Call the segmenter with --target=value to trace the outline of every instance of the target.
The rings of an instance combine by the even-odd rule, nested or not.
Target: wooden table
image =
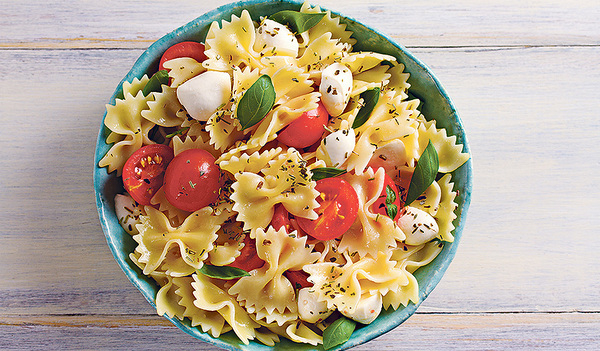
[[[456,104],[471,143],[475,176],[472,204],[458,254],[440,284],[411,319],[396,329],[356,350],[519,349],[596,350],[600,348],[600,86],[600,1],[516,0],[394,1],[325,0],[318,2],[391,35],[432,68]],[[0,85],[0,157],[0,349],[151,349],[164,344],[170,349],[216,349],[181,332],[153,310],[114,262],[100,227],[93,196],[92,179],[93,155],[105,102],[139,55],[156,39],[205,12],[226,3],[218,0],[156,1],[66,1],[0,0],[0,77],[6,81]]]

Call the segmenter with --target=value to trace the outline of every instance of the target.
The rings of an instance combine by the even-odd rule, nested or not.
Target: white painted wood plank
[[[356,350],[442,349],[447,350],[516,349],[597,350],[600,346],[597,333],[600,328],[600,270],[596,250],[600,245],[599,155],[600,133],[600,26],[600,4],[596,1],[564,2],[545,0],[525,2],[515,0],[482,2],[470,0],[399,3],[391,1],[325,1],[319,3],[388,33],[432,67],[455,102],[464,121],[474,155],[475,187],[467,225],[456,259],[441,282],[415,315],[399,328]],[[55,1],[45,2],[0,0],[0,71],[6,82],[0,86],[0,256],[0,341],[1,349],[151,349],[168,343],[171,349],[217,350],[182,333],[159,316],[127,280],[112,259],[98,222],[93,197],[91,170],[96,137],[104,107],[116,85],[142,51],[156,39],[224,1],[152,1]],[[538,313],[584,311],[590,313]]]
[[[600,28],[597,24],[600,17],[600,5],[596,0],[578,1],[540,0],[534,1],[505,0],[479,1],[472,0],[411,2],[348,0],[341,3],[336,0],[323,0],[314,2],[360,21],[390,35],[405,46],[455,46],[554,45],[596,45],[600,43]],[[229,2],[225,0],[189,0],[173,2],[168,0],[146,1],[118,1],[114,0],[98,1],[77,0],[69,1],[46,1],[42,7],[35,1],[5,1],[0,12],[0,47],[130,47],[145,48],[158,38],[204,13]]]
[[[423,305],[420,311],[599,311],[600,294],[599,269],[596,248],[600,246],[599,193],[599,158],[600,126],[598,122],[600,72],[581,68],[600,66],[600,48],[531,48],[502,50],[417,49],[413,51],[434,69],[454,100],[464,121],[474,155],[475,183],[473,201],[457,256],[441,283]],[[136,50],[0,50],[3,71],[9,82],[0,87],[0,156],[4,163],[0,170],[0,267],[0,314],[87,313],[99,314],[112,313],[128,314],[153,313],[152,309],[129,283],[111,257],[98,222],[94,203],[91,178],[92,161],[97,133],[104,107],[115,86],[141,52]]]
[[[540,349],[547,350],[597,350],[600,346],[597,332],[600,328],[600,314],[495,314],[469,315],[440,315],[416,314],[399,327],[363,345],[357,346],[353,350],[505,350],[509,349],[526,350]],[[196,339],[179,330],[164,319],[143,316],[131,318],[116,316],[97,317],[93,316],[38,316],[23,320],[11,317],[0,317],[0,338],[3,342],[2,349],[7,350],[29,350],[33,349],[56,350],[99,350],[136,349],[147,350],[160,348],[164,345],[168,345],[169,350],[193,350],[215,351],[220,349]]]
[[[597,185],[600,180],[600,111],[600,72],[597,68],[600,64],[599,48],[567,48],[559,50],[548,48],[529,49],[457,50],[445,51],[442,56],[437,50],[414,50],[418,56],[431,65],[455,102],[469,136],[474,163],[474,189],[471,210],[458,254],[442,284],[427,301],[426,308],[450,308],[447,301],[450,296],[468,296],[468,310],[486,310],[493,305],[494,310],[599,310],[600,270],[597,249],[600,245],[600,193]]]

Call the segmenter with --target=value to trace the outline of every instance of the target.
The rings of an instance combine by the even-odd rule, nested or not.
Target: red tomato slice
[[[313,284],[307,281],[308,276],[309,278],[309,274],[303,271],[291,271],[289,270],[284,272],[284,274],[292,284],[292,286],[296,289],[301,289],[307,287],[313,286]]]
[[[278,133],[277,139],[284,144],[290,147],[303,148],[313,145],[320,140],[325,130],[324,127],[328,124],[329,115],[323,104],[319,101],[319,105],[316,109],[305,112],[299,117]]]
[[[142,147],[132,154],[126,162],[124,166],[122,176],[125,189],[130,194],[133,199],[141,205],[151,205],[150,200],[160,188],[163,184],[163,180],[166,168],[174,157],[173,150],[168,146],[160,144],[150,144]]]
[[[164,179],[164,190],[167,200],[174,206],[182,210],[192,212],[207,206],[217,200],[221,186],[220,181],[221,170],[215,163],[215,158],[207,151],[200,149],[190,149],[182,152],[173,159],[167,168]]]
[[[316,220],[312,220],[300,217],[295,217],[300,227],[311,236],[319,240],[328,240],[336,238],[340,236],[347,231],[356,219],[358,212],[358,197],[353,187],[347,182],[340,178],[327,178],[317,181],[316,189],[322,194],[317,199],[320,205],[315,210],[319,216]]]
[[[181,42],[170,47],[164,52],[160,60],[159,65],[159,70],[165,69],[163,65],[166,61],[177,58],[184,57],[190,57],[194,59],[200,63],[208,58],[204,55],[205,48],[204,44],[196,42],[186,41],[185,42]]]
[[[249,271],[259,268],[263,266],[265,262],[258,256],[256,249],[256,243],[254,239],[251,239],[249,235],[245,235],[244,242],[245,245],[242,249],[238,257],[236,257],[235,261],[228,266],[230,266],[242,269],[248,272]]]
[[[388,216],[387,210],[386,208],[387,192],[386,188],[389,186],[394,193],[395,199],[392,204],[396,206],[396,215],[391,219],[395,220],[398,218],[401,211],[401,201],[397,186],[389,175],[385,174],[384,182],[384,186],[380,195],[378,199],[375,201],[371,207],[371,212],[382,215]]]
[[[274,208],[274,212],[273,217],[271,221],[271,225],[274,229],[278,231],[281,227],[285,227],[287,233],[289,233],[293,230],[291,224],[289,217],[289,213],[282,204],[277,204]]]

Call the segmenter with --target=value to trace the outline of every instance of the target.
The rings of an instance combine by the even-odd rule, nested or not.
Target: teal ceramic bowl
[[[470,152],[468,142],[459,117],[450,99],[430,69],[415,57],[405,48],[385,35],[354,20],[332,11],[336,15],[341,16],[348,29],[354,32],[357,43],[354,47],[354,51],[374,51],[395,56],[399,62],[403,63],[410,74],[411,94],[422,101],[421,111],[428,118],[436,119],[437,126],[445,128],[449,135],[456,135],[458,143],[464,144],[464,152]],[[98,168],[98,163],[111,146],[105,142],[110,131],[102,124],[98,137],[95,155],[94,185],[99,218],[109,246],[116,261],[133,284],[137,287],[152,306],[156,308],[154,300],[159,287],[152,279],[143,274],[127,256],[136,248],[136,243],[119,225],[114,209],[114,195],[123,191],[120,180],[116,176],[115,172],[108,174],[106,168]],[[157,68],[160,57],[167,48],[178,42],[188,40],[204,42],[210,23],[214,21],[230,20],[232,14],[239,16],[244,8],[249,11],[253,19],[257,20],[261,16],[267,16],[281,10],[298,10],[302,3],[290,0],[272,1],[249,0],[228,4],[205,14],[159,39],[142,54],[129,72],[119,84],[109,102],[115,104],[115,99],[121,92],[122,82],[141,77],[145,74],[151,75]],[[454,231],[455,241],[451,244],[446,244],[441,252],[433,262],[415,272],[420,288],[420,298],[421,304],[439,282],[454,257],[464,227],[472,189],[472,161],[470,160],[452,173],[455,188],[460,192],[456,200],[458,205]],[[167,318],[183,331],[203,341],[230,350],[310,350],[315,348],[309,345],[302,345],[290,342],[282,338],[282,342],[272,348],[256,342],[244,346],[231,331],[216,339],[189,324],[189,320],[180,321],[174,318]],[[413,314],[419,306],[411,303],[406,307],[393,311],[382,311],[381,315],[371,324],[357,329],[349,340],[334,350],[347,349],[366,342],[397,327]]]

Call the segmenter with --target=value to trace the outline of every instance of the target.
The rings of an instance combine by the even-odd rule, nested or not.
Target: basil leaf
[[[398,212],[398,208],[396,204],[394,204],[397,198],[396,194],[393,189],[390,185],[387,185],[386,188],[386,201],[385,199],[386,214],[393,220],[396,216]]]
[[[439,169],[439,160],[437,152],[430,140],[426,148],[423,152],[418,161],[411,179],[405,204],[409,205],[425,191],[432,183],[435,179]]]
[[[332,167],[324,167],[320,168],[316,168],[312,170],[313,175],[312,176],[312,180],[317,181],[326,178],[335,177],[343,174],[346,173],[346,170],[339,169]]]
[[[390,185],[387,185],[386,188],[386,204],[393,204],[396,200],[396,194],[393,189]]]
[[[347,341],[348,341],[356,326],[356,322],[352,320],[345,317],[341,317],[335,321],[324,330],[323,335],[323,348],[326,350],[330,349]]]
[[[368,119],[373,111],[378,102],[380,95],[381,89],[378,87],[362,92],[360,96],[363,100],[363,105],[359,111],[353,123],[352,128],[358,128],[364,124]]]
[[[142,93],[146,96],[153,92],[162,92],[162,85],[169,85],[169,76],[167,70],[160,70],[154,74],[143,88]]]
[[[396,217],[398,209],[396,204],[386,204],[386,213],[392,220]]]
[[[269,16],[270,19],[283,24],[287,24],[293,32],[299,34],[304,32],[311,28],[321,21],[321,20],[327,13],[302,13],[297,11],[289,10],[284,10]]]
[[[243,129],[251,127],[260,122],[269,112],[275,103],[276,93],[270,77],[267,75],[261,75],[243,95],[238,104],[236,115]]]
[[[235,267],[227,266],[216,266],[204,264],[198,272],[209,277],[218,279],[222,279],[226,280],[238,278],[245,276],[249,276],[249,273],[241,269]]]

